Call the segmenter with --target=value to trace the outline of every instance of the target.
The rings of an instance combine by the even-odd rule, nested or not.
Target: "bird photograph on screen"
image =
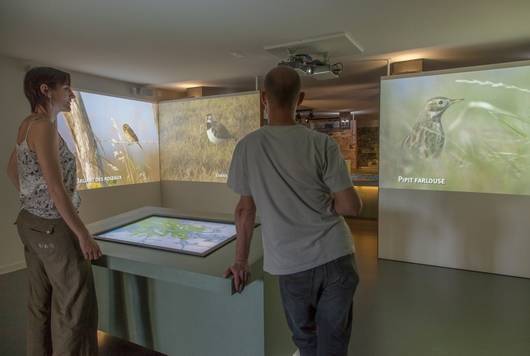
[[[440,155],[444,147],[445,141],[445,133],[443,127],[442,117],[445,111],[453,104],[464,99],[451,99],[444,97],[435,97],[427,100],[424,108],[420,110],[419,119],[417,123],[412,128],[405,138],[402,145],[404,149],[409,151],[410,154],[414,155],[420,159],[436,158]]]
[[[382,81],[381,94],[381,182],[383,187],[396,188],[514,194],[530,194],[530,186],[525,182],[530,173],[530,76],[530,65],[504,68],[495,68],[390,79]]]
[[[137,144],[140,149],[143,150],[143,148],[140,143],[138,137],[132,128],[127,124],[123,124],[122,126],[122,130],[125,138],[129,144]]]
[[[206,116],[206,133],[209,141],[214,144],[220,144],[225,143],[229,140],[237,140],[223,124],[214,119],[213,115],[209,113]]]
[[[261,109],[259,92],[248,92],[238,94],[159,102],[160,148],[161,180],[180,181],[213,182],[226,182],[232,154],[237,142],[249,133],[260,127]]]
[[[128,184],[134,184],[157,181],[159,177],[158,131],[156,117],[156,108],[153,103],[98,94],[76,91],[71,112],[63,113],[61,118],[58,122],[58,129],[71,151],[76,155],[77,163],[78,189],[89,189]]]

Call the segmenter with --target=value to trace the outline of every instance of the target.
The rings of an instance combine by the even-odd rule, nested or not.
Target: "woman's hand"
[[[91,235],[90,235],[83,237],[79,238],[79,241],[81,249],[86,260],[95,260],[101,257],[102,253],[99,247],[99,246],[95,240]]]

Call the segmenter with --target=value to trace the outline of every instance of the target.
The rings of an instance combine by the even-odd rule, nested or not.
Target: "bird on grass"
[[[127,124],[123,124],[122,126],[122,130],[124,134],[125,137],[129,143],[130,144],[138,144],[139,148],[143,150],[143,148],[139,142],[138,138],[136,134],[132,128]]]
[[[206,114],[206,120],[207,136],[210,142],[217,144],[225,142],[229,140],[235,140],[235,138],[228,130],[225,126],[214,119],[212,114]]]
[[[451,105],[465,99],[452,99],[445,97],[433,97],[427,101],[425,107],[420,114],[418,122],[413,127],[410,132],[405,138],[402,143],[402,147],[406,148],[416,157],[425,159],[438,157],[443,150],[445,143],[445,135],[442,123],[442,115]]]

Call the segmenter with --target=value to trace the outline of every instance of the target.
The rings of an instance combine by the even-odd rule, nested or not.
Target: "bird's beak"
[[[455,103],[460,101],[464,101],[466,99],[461,98],[459,99],[451,99],[450,103],[451,105]]]

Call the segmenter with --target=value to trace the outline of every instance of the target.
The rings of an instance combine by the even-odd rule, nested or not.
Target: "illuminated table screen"
[[[108,241],[133,245],[199,256],[206,256],[234,239],[236,234],[235,224],[215,221],[169,217],[153,215],[120,226],[97,234],[94,238]]]

